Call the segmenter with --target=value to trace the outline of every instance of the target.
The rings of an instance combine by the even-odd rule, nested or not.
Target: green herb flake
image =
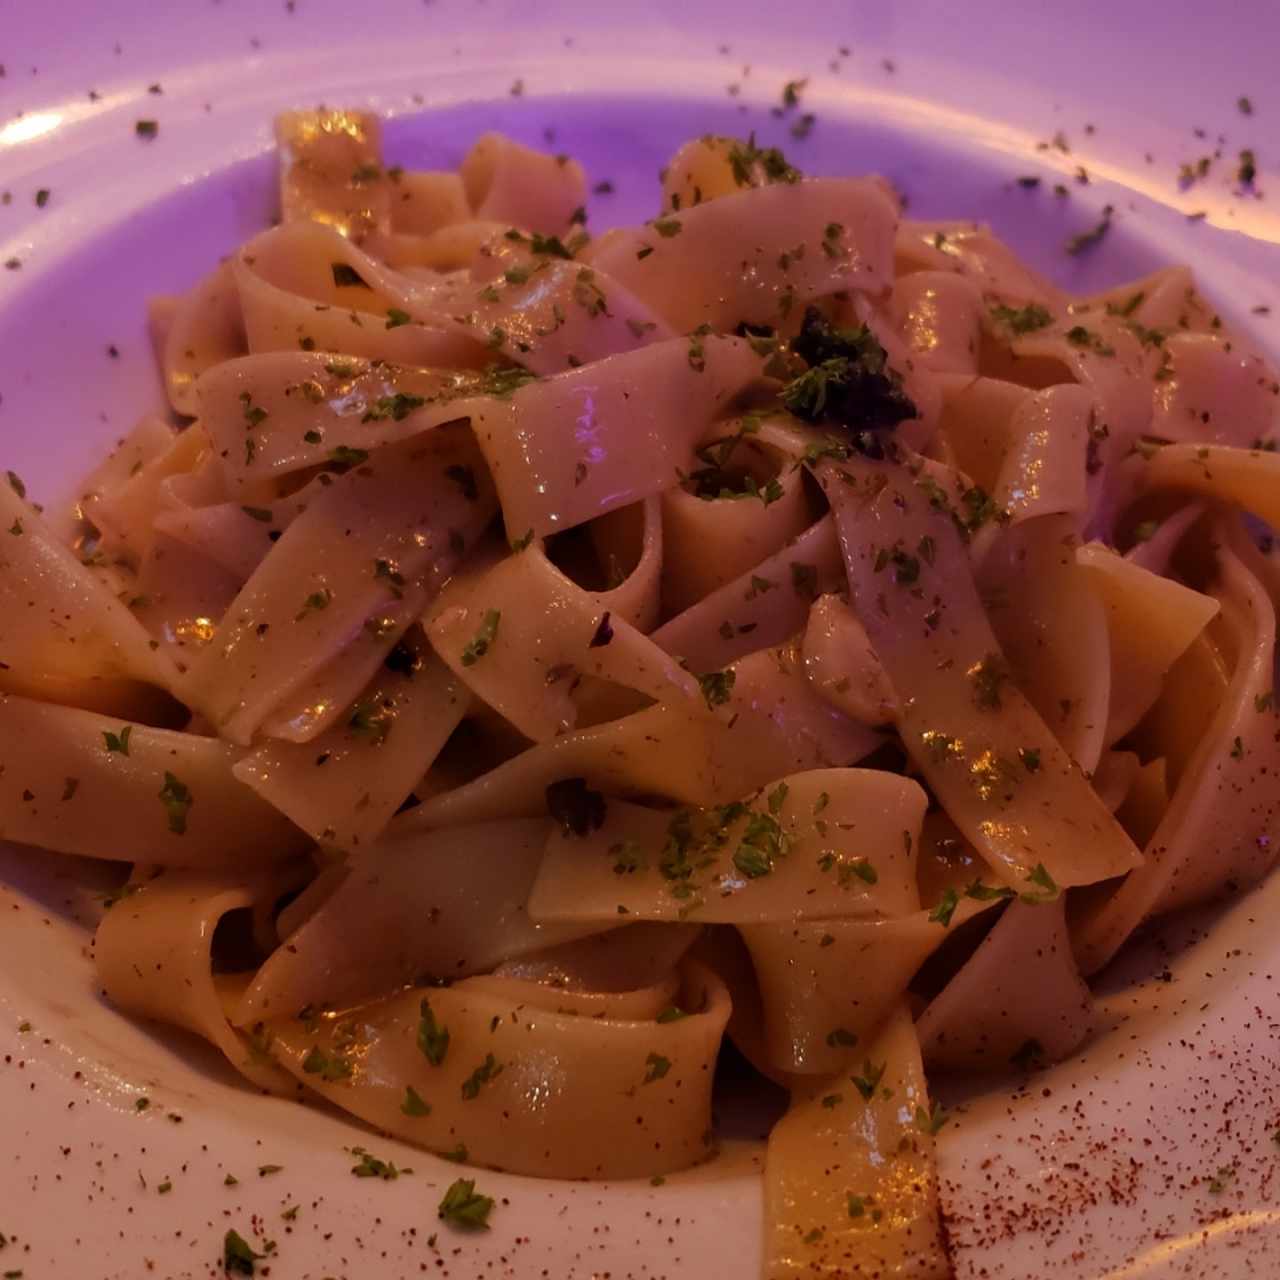
[[[862,1098],[868,1101],[872,1098],[884,1075],[887,1067],[887,1062],[875,1065],[868,1058],[864,1063],[861,1075],[851,1077],[851,1081],[857,1089]]]
[[[476,634],[463,650],[461,660],[463,666],[472,666],[487,654],[495,640],[499,627],[501,615],[500,610],[486,610],[481,626]]]
[[[153,119],[140,119],[135,122],[135,135],[145,140],[152,140],[158,135],[159,127],[158,122]]]
[[[330,452],[330,462],[333,468],[344,472],[361,465],[368,460],[369,455],[367,450],[353,447],[344,444],[336,447]]]
[[[1008,667],[999,653],[990,653],[966,672],[972,684],[973,700],[978,708],[984,710],[999,710],[1002,706],[1001,690],[1010,677]]]
[[[761,148],[756,145],[755,136],[752,132],[746,143],[734,139],[728,154],[728,158],[734,180],[737,186],[754,186],[761,178],[766,183],[778,183],[793,184],[801,180],[802,174],[787,161],[783,153],[778,148]]]
[[[649,1084],[664,1078],[670,1070],[672,1064],[668,1058],[655,1052],[651,1052],[647,1055],[646,1062],[647,1069],[642,1083]]]
[[[130,740],[133,728],[132,724],[123,726],[118,734],[108,731],[103,731],[103,736],[108,753],[119,753],[127,757],[130,753]]]
[[[489,1083],[499,1075],[504,1069],[503,1064],[497,1062],[493,1054],[489,1052],[481,1064],[473,1070],[461,1086],[461,1095],[464,1100],[473,1100],[478,1097],[483,1086]]]
[[[934,1101],[927,1110],[921,1104],[915,1108],[914,1119],[915,1127],[921,1132],[931,1136],[936,1135],[949,1120],[949,1115]]]
[[[353,1065],[340,1055],[327,1053],[320,1046],[314,1045],[303,1060],[302,1067],[304,1073],[318,1075],[323,1081],[334,1082],[349,1079],[353,1076]]]
[[[10,486],[20,499],[26,499],[27,491],[23,481],[14,471],[10,470],[6,472],[8,482]]]
[[[350,1147],[350,1153],[357,1158],[357,1163],[351,1167],[350,1173],[359,1178],[377,1178],[384,1181],[394,1181],[404,1174],[413,1172],[408,1169],[401,1170],[392,1162],[380,1159],[362,1147]]]
[[[941,924],[944,928],[949,926],[959,901],[959,896],[953,887],[948,886],[944,891],[938,903],[931,911],[928,917],[930,921]]]
[[[1025,891],[1020,896],[1022,901],[1032,905],[1036,905],[1055,900],[1061,891],[1051,875],[1042,863],[1038,863],[1027,875],[1026,880],[1037,887],[1036,891]]]
[[[687,1012],[675,1005],[671,1005],[664,1009],[657,1015],[656,1020],[659,1024],[669,1023],[678,1021],[688,1016]]]
[[[855,1047],[859,1041],[857,1035],[845,1027],[837,1027],[830,1031],[825,1038],[827,1046],[833,1048],[848,1048]]]
[[[323,588],[308,595],[304,600],[302,608],[295,617],[295,621],[300,621],[312,612],[317,612],[328,607],[332,600],[332,592],[327,588]]]
[[[712,710],[730,700],[737,674],[731,669],[707,673],[698,677],[698,683],[707,707]]]
[[[224,1237],[223,1264],[225,1274],[251,1276],[255,1275],[255,1262],[265,1256],[254,1251],[240,1234],[233,1229],[228,1229]]]
[[[412,322],[409,314],[401,309],[392,307],[387,310],[387,317],[385,328],[389,330],[406,325]]]
[[[438,1022],[428,1000],[424,998],[420,1005],[420,1017],[417,1035],[418,1048],[433,1066],[441,1066],[446,1056],[450,1041],[450,1034],[447,1028]]]
[[[450,1185],[438,1205],[438,1218],[450,1225],[466,1230],[483,1230],[488,1228],[488,1220],[495,1203],[493,1198],[476,1192],[474,1179],[458,1179]]]
[[[993,305],[990,310],[993,320],[1017,335],[1021,335],[1043,329],[1052,323],[1053,318],[1050,312],[1040,304],[1031,303],[1023,307],[1014,309],[1002,304]]]
[[[193,801],[189,788],[169,771],[165,771],[163,786],[158,795],[166,810],[169,832],[178,835],[185,835],[187,828],[187,817]]]
[[[1092,228],[1072,236],[1065,243],[1064,247],[1067,255],[1078,256],[1093,248],[1101,242],[1109,231],[1114,210],[1112,206],[1106,205],[1099,222]]]

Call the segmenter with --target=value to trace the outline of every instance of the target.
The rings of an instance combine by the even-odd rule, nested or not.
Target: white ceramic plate
[[[1265,306],[1280,319],[1280,216],[1266,196],[1280,96],[1272,91],[1280,17],[1272,5],[943,3],[923,0],[777,5],[652,0],[642,6],[502,0],[275,0],[188,4],[20,1],[6,6],[0,118],[0,259],[22,264],[0,273],[0,465],[21,471],[36,499],[55,500],[159,393],[144,331],[146,295],[183,287],[272,216],[271,116],[277,109],[325,101],[386,111],[392,158],[425,166],[455,164],[476,131],[496,127],[577,155],[618,190],[591,209],[597,227],[651,213],[658,169],[679,140],[702,132],[758,132],[810,172],[884,171],[909,195],[913,214],[986,218],[1034,262],[1068,285],[1090,287],[1171,259],[1190,261],[1223,314],[1277,352]],[[664,1184],[562,1185],[481,1173],[482,1188],[502,1197],[489,1236],[436,1239],[435,1204],[457,1167],[376,1137],[335,1115],[253,1096],[202,1046],[125,1022],[97,998],[84,928],[98,870],[80,862],[8,851],[0,860],[0,1182],[0,1271],[37,1279],[217,1275],[224,1231],[277,1241],[272,1277],[469,1277],[752,1280],[759,1266],[759,1148],[742,1122],[717,1161]],[[949,1089],[961,1110],[940,1144],[950,1229],[960,1278],[1085,1280],[1280,1274],[1280,1211],[1273,1207],[1280,1121],[1280,942],[1273,927],[1280,883],[1275,882],[1127,957],[1104,984],[1108,1032],[1074,1060],[1021,1088]],[[362,1142],[416,1171],[394,1183],[352,1179],[343,1147]],[[808,76],[803,105],[819,119],[802,145],[770,113],[786,81]],[[1114,204],[1114,229],[1088,259],[1067,259],[1061,244]],[[1238,150],[1259,151],[1260,196],[1243,197],[1233,181]],[[1182,191],[1177,166],[1217,152],[1209,177]],[[160,122],[154,142],[135,136],[138,118]],[[1034,192],[1012,182],[1029,173],[1046,179]]]

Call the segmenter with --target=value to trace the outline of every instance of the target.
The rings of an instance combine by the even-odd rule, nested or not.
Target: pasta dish
[[[577,164],[490,133],[474,143],[457,174],[388,166],[372,116],[324,109],[279,119],[281,218],[151,315],[168,409],[145,417],[78,488],[71,511],[42,510],[13,471],[0,487],[0,732],[5,839],[131,868],[104,908],[93,946],[102,988],[118,1009],[202,1035],[258,1090],[331,1103],[381,1131],[464,1164],[558,1179],[660,1179],[713,1157],[716,1078],[733,1071],[787,1102],[765,1151],[765,1277],[950,1276],[934,1155],[946,1118],[925,1072],[1025,1072],[1069,1056],[1095,1027],[1090,981],[1146,920],[1256,882],[1273,861],[1280,743],[1273,692],[1280,500],[1276,370],[1226,325],[1180,266],[1094,296],[1072,296],[1031,270],[981,225],[906,221],[892,187],[876,177],[808,178],[754,139],[695,138],[671,159],[651,222],[588,233],[586,176]],[[493,1204],[469,1178],[451,1186],[439,1214],[459,1227],[483,1228]]]

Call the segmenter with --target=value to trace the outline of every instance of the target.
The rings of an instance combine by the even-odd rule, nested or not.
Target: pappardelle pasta
[[[904,221],[892,188],[876,178],[803,178],[778,151],[719,136],[692,140],[671,160],[653,221],[589,235],[580,166],[486,134],[454,174],[387,167],[371,116],[319,110],[280,119],[282,218],[152,315],[170,414],[147,416],[86,481],[63,520],[32,506],[15,474],[0,490],[0,764],[7,839],[133,866],[95,933],[101,984],[118,1008],[203,1035],[256,1087],[288,1098],[321,1097],[383,1131],[460,1162],[555,1178],[657,1178],[713,1156],[712,1093],[723,1043],[791,1098],[766,1147],[765,1277],[949,1276],[933,1150],[944,1119],[924,1070],[1025,1070],[1069,1056],[1094,1026],[1088,981],[1146,919],[1257,880],[1273,860],[1280,744],[1273,693],[1280,477],[1276,370],[1223,325],[1180,266],[1095,297],[1073,297],[1032,272],[982,226]]]

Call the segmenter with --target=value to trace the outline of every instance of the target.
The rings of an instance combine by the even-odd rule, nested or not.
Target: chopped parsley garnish
[[[328,1053],[316,1044],[309,1051],[302,1063],[304,1073],[318,1075],[323,1081],[334,1082],[351,1078],[353,1071],[351,1063],[339,1055]]]
[[[367,450],[344,445],[339,445],[330,452],[330,464],[333,469],[343,472],[359,466],[368,460],[369,455]]]
[[[915,1108],[914,1118],[915,1127],[921,1132],[930,1135],[936,1135],[949,1119],[948,1114],[934,1101],[927,1111],[921,1104]]]
[[[1038,863],[1026,877],[1027,881],[1037,887],[1038,891],[1025,891],[1020,896],[1022,901],[1034,905],[1052,901],[1058,897],[1060,891],[1054,880],[1042,863]]]
[[[965,896],[978,901],[990,901],[1010,898],[1015,896],[1014,891],[1006,886],[986,886],[978,878],[965,889]]]
[[[375,745],[384,742],[389,734],[394,721],[393,709],[378,699],[370,699],[356,704],[348,721],[348,727],[353,732],[369,738]]]
[[[108,731],[102,731],[108,753],[118,753],[126,756],[130,755],[130,739],[133,727],[132,725],[124,725],[118,734]]]
[[[1241,186],[1252,187],[1257,175],[1256,154],[1250,149],[1240,150],[1237,178]]]
[[[242,506],[241,509],[243,514],[256,521],[263,523],[271,523],[273,519],[273,513],[270,509],[247,506]]]
[[[867,325],[852,329],[835,329],[815,307],[807,308],[800,335],[792,341],[792,350],[807,361],[811,368],[786,384],[780,393],[783,404],[790,412],[806,422],[839,425],[854,433],[851,443],[867,456],[882,457],[883,447],[872,431],[892,428],[904,420],[917,417],[916,407],[903,391],[901,377],[887,365],[887,353]]]
[[[999,506],[985,490],[976,485],[968,488],[960,496],[961,510],[954,514],[957,523],[962,530],[971,533],[975,532],[992,519],[1004,524],[1009,518],[1007,511]]]
[[[266,1255],[255,1252],[239,1233],[233,1229],[227,1229],[224,1239],[223,1264],[225,1275],[240,1275],[252,1277],[255,1273],[255,1261]]]
[[[735,183],[739,186],[753,186],[761,179],[766,183],[797,183],[803,175],[790,164],[778,148],[761,148],[756,145],[755,136],[752,132],[746,143],[734,139],[728,157]]]
[[[158,134],[159,126],[157,121],[153,119],[140,119],[135,122],[135,132],[138,137],[148,140],[154,139]]]
[[[698,677],[698,682],[708,709],[713,709],[729,701],[736,679],[736,674],[731,668],[726,670],[710,672]]]
[[[664,1024],[678,1021],[688,1016],[688,1013],[677,1006],[671,1005],[659,1013],[656,1018],[657,1023]]]
[[[561,240],[558,236],[548,236],[533,232],[530,239],[530,247],[532,252],[536,254],[557,257],[568,260],[573,259],[573,253]],[[577,221],[585,221],[585,211],[583,217]]]
[[[461,1086],[461,1095],[464,1100],[473,1100],[478,1097],[482,1087],[497,1077],[503,1070],[503,1064],[497,1062],[493,1054],[489,1052],[482,1063],[474,1069]]]
[[[393,395],[379,398],[365,412],[361,419],[362,423],[389,419],[398,422],[403,420],[412,412],[427,403],[423,397],[405,392],[397,392]]]
[[[411,318],[409,314],[401,309],[392,307],[387,310],[387,318],[385,327],[389,330],[395,328],[411,323]]]
[[[420,1016],[417,1037],[418,1048],[432,1065],[437,1066],[442,1064],[447,1053],[450,1041],[450,1034],[447,1028],[438,1022],[428,1000],[424,998],[420,1005]]]
[[[1064,336],[1069,343],[1076,347],[1089,350],[1103,356],[1115,356],[1115,348],[1104,342],[1101,338],[1084,327],[1077,325],[1068,330]]]
[[[302,608],[295,617],[295,621],[301,621],[308,613],[319,611],[328,607],[332,600],[332,592],[327,588],[322,588],[317,591],[309,594],[304,600]]]
[[[1107,314],[1126,318],[1131,317],[1144,300],[1146,295],[1144,291],[1140,290],[1131,295],[1123,304],[1107,303],[1106,308]]]
[[[491,609],[486,612],[481,625],[476,634],[463,650],[461,660],[463,666],[472,666],[487,654],[497,635],[501,616],[500,611]]]
[[[10,486],[20,499],[26,499],[26,487],[19,475],[10,469],[6,474]]]
[[[357,1158],[358,1163],[351,1167],[352,1175],[362,1178],[377,1178],[387,1181],[396,1180],[403,1172],[409,1174],[410,1170],[401,1170],[392,1162],[386,1161],[374,1156],[362,1147],[352,1147],[349,1152]]]
[[[278,1164],[266,1164],[258,1166],[258,1174],[260,1178],[270,1176],[276,1173],[283,1171],[283,1166]]]
[[[331,264],[332,281],[336,287],[361,287],[366,288],[370,287],[354,268],[345,263],[337,262]]]
[[[606,816],[607,808],[603,794],[588,787],[583,777],[572,777],[553,782],[546,787],[545,796],[548,812],[561,826],[566,835],[570,834],[583,837],[602,826]]]
[[[748,879],[755,879],[769,874],[773,868],[772,860],[764,850],[744,843],[733,855],[733,865]]]
[[[500,399],[509,398],[516,391],[529,383],[537,380],[537,375],[526,369],[514,366],[508,367],[490,366],[483,371],[479,389],[481,394]]]
[[[930,921],[939,923],[944,927],[949,927],[959,901],[959,897],[954,887],[948,886],[944,891],[938,903],[931,911],[928,917]]]
[[[38,208],[43,208],[47,206],[52,192],[47,188],[41,188],[36,191],[34,199],[35,203]]]
[[[658,234],[664,238],[672,238],[681,233],[682,225],[679,219],[672,217],[656,219],[651,225]]]
[[[405,1096],[400,1107],[401,1112],[407,1116],[414,1117],[422,1117],[431,1114],[431,1107],[417,1092],[410,1084],[405,1090]]]
[[[494,1198],[476,1192],[474,1179],[457,1179],[447,1190],[438,1205],[438,1218],[453,1226],[468,1230],[482,1230],[488,1228],[488,1218],[494,1206]]]
[[[240,393],[240,401],[243,407],[243,415],[250,429],[259,426],[268,416],[267,412],[259,407],[253,405],[251,394],[246,391]]]
[[[1010,674],[1002,656],[996,653],[987,655],[967,672],[973,686],[973,700],[981,710],[998,710],[1002,707],[1001,691]]]
[[[653,1083],[665,1077],[671,1068],[671,1063],[669,1059],[655,1052],[650,1052],[646,1059],[647,1070],[643,1080],[644,1084]]]
[[[1040,304],[1032,303],[1017,309],[1000,304],[993,305],[990,310],[994,320],[1017,335],[1033,332],[1046,327],[1052,323],[1052,316],[1048,310]]]
[[[159,797],[167,812],[169,832],[179,835],[185,835],[187,828],[187,816],[193,800],[189,788],[170,772],[165,770],[163,787],[159,793]]]
[[[855,1047],[858,1042],[857,1035],[845,1027],[837,1027],[828,1033],[825,1039],[827,1046],[832,1048],[841,1047]]]
[[[790,81],[785,84],[782,94],[783,109],[791,109],[799,105],[801,92],[808,84],[808,78],[803,78],[798,80]]]
[[[887,1067],[887,1063],[882,1063],[876,1066],[868,1058],[864,1063],[861,1075],[851,1077],[851,1081],[855,1086],[864,1100],[870,1100],[879,1086]]]
[[[1065,243],[1065,251],[1072,256],[1077,256],[1096,246],[1106,235],[1110,229],[1114,209],[1110,204],[1104,207],[1100,221],[1092,228],[1071,237]]]

